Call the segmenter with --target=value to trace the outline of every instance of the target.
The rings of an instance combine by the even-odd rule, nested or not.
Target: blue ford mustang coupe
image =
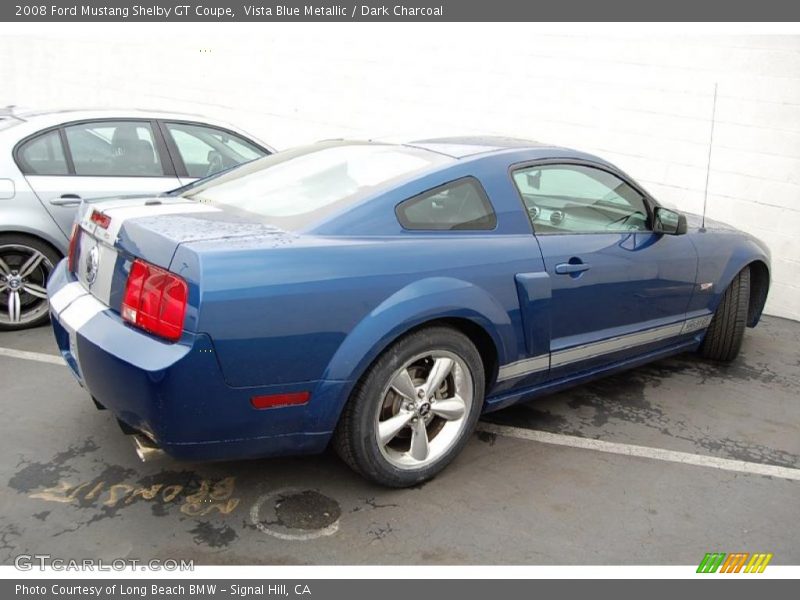
[[[363,476],[387,486],[409,486],[433,477],[461,451],[481,414],[616,371],[680,352],[695,351],[710,359],[729,361],[737,355],[745,327],[757,325],[769,287],[769,253],[763,243],[730,227],[663,208],[633,180],[605,160],[577,151],[506,138],[449,138],[398,144],[328,141],[266,157],[164,196],[84,202],[77,218],[68,258],[59,264],[48,284],[53,330],[64,359],[99,407],[110,409],[139,443],[139,455],[161,452],[193,461],[321,452],[331,442],[343,459]]]

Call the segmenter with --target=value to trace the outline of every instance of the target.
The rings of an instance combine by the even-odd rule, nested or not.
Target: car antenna
[[[711,158],[713,143],[713,137],[714,131],[717,96],[718,83],[715,82],[712,109],[712,113],[709,143],[707,165],[707,169],[705,185],[703,206],[701,228],[703,231],[705,228],[705,222],[709,182]]]

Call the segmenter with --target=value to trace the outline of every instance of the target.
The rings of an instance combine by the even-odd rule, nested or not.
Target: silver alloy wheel
[[[48,306],[46,287],[47,280],[53,269],[53,264],[43,253],[29,246],[18,244],[0,245],[0,323],[11,325],[24,325],[34,322],[47,312]]]
[[[444,456],[460,438],[467,424],[474,395],[472,375],[465,361],[455,354],[445,350],[434,350],[414,357],[395,373],[381,395],[381,404],[376,418],[375,433],[381,454],[394,466],[403,469],[416,469],[426,467]]]

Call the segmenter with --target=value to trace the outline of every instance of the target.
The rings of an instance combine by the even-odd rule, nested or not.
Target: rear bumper
[[[348,382],[323,381],[240,388],[226,385],[209,336],[185,332],[177,343],[167,343],[127,325],[118,314],[96,301],[67,271],[63,260],[48,282],[48,294],[51,299],[51,321],[58,347],[72,373],[96,400],[126,424],[147,434],[168,454],[185,460],[221,460],[319,452],[326,447],[337,417],[335,411]],[[252,396],[310,390],[312,399],[305,405],[261,410],[254,409],[249,402]]]

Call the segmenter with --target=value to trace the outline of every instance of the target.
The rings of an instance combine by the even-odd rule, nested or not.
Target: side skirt
[[[556,392],[619,372],[631,369],[654,361],[681,353],[696,350],[700,344],[698,336],[681,342],[599,368],[587,371],[578,372],[571,375],[522,389],[518,389],[498,396],[488,396],[485,402],[483,414],[502,409],[522,401],[530,400]]]

